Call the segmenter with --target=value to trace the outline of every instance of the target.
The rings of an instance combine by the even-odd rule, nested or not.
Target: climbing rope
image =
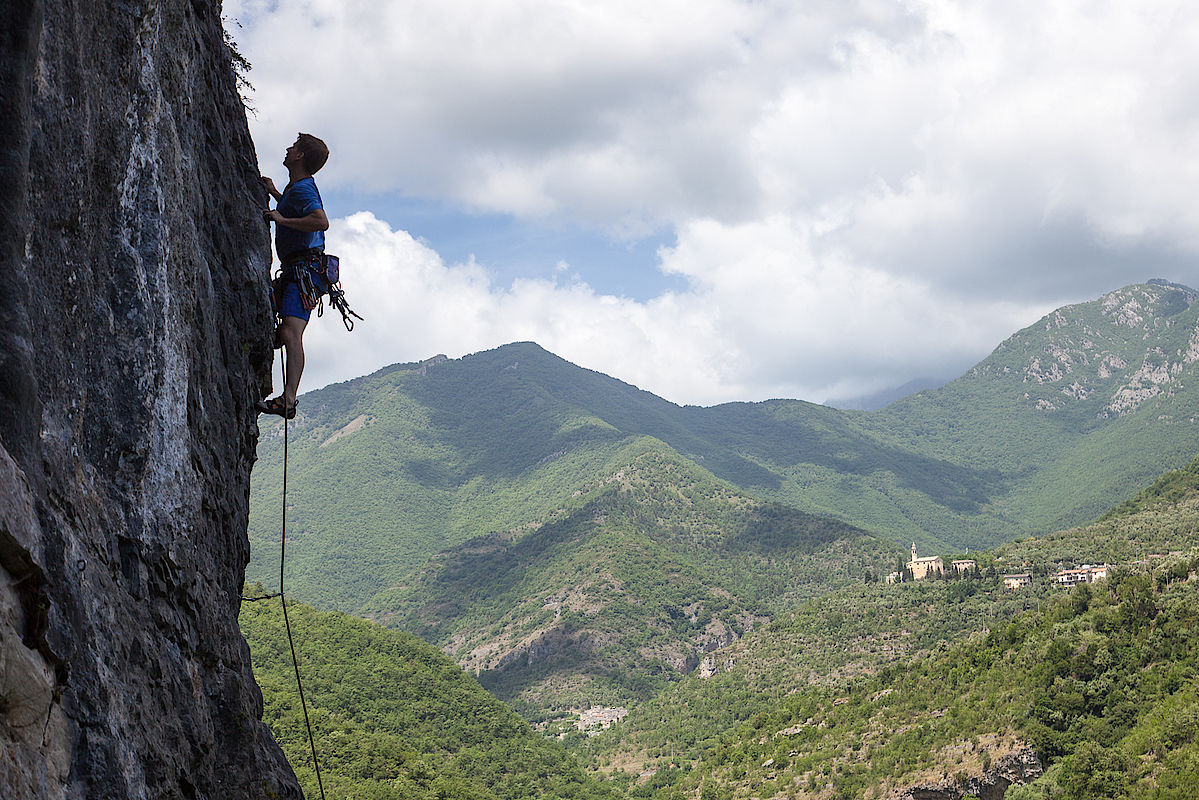
[[[280,597],[299,695],[301,702],[319,789],[322,800],[325,798],[313,732],[306,704],[294,641],[291,630],[284,591],[284,576],[286,541],[287,478],[288,472],[288,438],[289,422],[285,414],[283,418],[284,434],[284,454],[282,500],[283,500],[279,588],[278,596]],[[285,358],[281,358],[283,374],[284,397],[287,383],[287,370]],[[284,409],[287,403],[284,399]]]
[[[250,597],[243,595],[239,595],[242,602],[254,602],[272,599],[282,596],[280,592],[252,597]]]

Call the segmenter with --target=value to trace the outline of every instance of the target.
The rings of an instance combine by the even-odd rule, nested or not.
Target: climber
[[[310,134],[300,133],[294,144],[287,148],[282,164],[288,169],[289,183],[280,193],[271,178],[263,176],[261,180],[268,193],[277,201],[276,209],[263,212],[264,219],[275,224],[275,244],[282,270],[274,285],[273,300],[278,320],[275,335],[275,347],[285,349],[285,385],[280,396],[257,403],[258,411],[294,419],[298,387],[304,366],[303,335],[313,308],[328,289],[323,268],[324,234],[329,224],[313,175],[326,163],[330,152],[324,142]]]

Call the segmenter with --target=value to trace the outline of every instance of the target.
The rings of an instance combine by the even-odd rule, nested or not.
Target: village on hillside
[[[907,581],[918,581],[944,578],[948,576],[970,579],[980,577],[978,563],[972,559],[956,559],[951,561],[948,571],[941,556],[919,557],[915,541],[911,547],[911,558],[905,565],[905,572],[893,571],[885,579],[885,583],[892,584]],[[1105,563],[1098,565],[1084,564],[1075,568],[1061,569],[1047,577],[1051,586],[1066,588],[1085,583],[1095,583],[1108,578],[1112,569],[1119,565]],[[1003,585],[1007,589],[1018,589],[1033,585],[1033,576],[1030,572],[1002,574]],[[1144,564],[1156,559],[1166,558],[1167,554],[1154,554],[1130,564]],[[1168,555],[1182,555],[1179,551]]]

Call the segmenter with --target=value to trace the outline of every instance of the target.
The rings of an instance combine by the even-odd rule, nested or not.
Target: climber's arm
[[[269,210],[264,213],[264,219],[274,222],[297,231],[306,232],[326,231],[329,227],[329,222],[324,210],[319,208],[304,217],[289,218],[283,216],[276,210]]]

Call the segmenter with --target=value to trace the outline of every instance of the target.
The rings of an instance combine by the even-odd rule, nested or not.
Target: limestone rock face
[[[217,798],[300,797],[292,772],[261,721],[262,704],[236,620],[248,548],[246,524],[250,472],[257,434],[252,404],[269,380],[271,322],[266,287],[269,253],[258,170],[222,35],[217,0],[128,0],[109,2],[7,0],[0,11],[0,493],[0,798]]]

